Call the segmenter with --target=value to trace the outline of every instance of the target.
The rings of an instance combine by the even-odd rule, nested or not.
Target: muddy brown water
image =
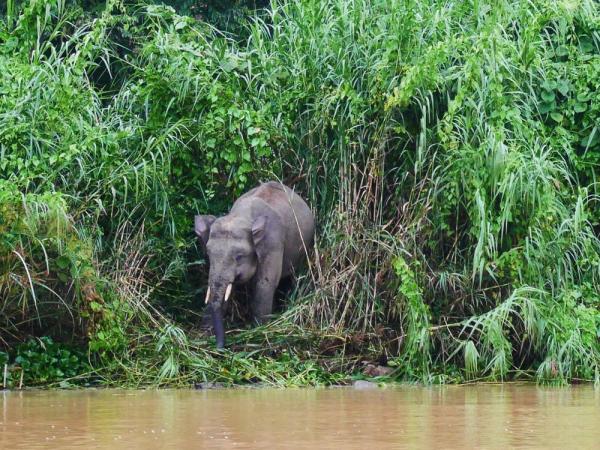
[[[191,390],[136,391],[106,390],[1,392],[0,449],[75,448],[182,449],[205,448],[305,448],[314,449],[355,448],[359,449],[400,448],[600,448],[600,391],[588,385],[563,388],[546,388],[529,385],[480,385],[465,387],[398,387],[370,390],[358,390],[350,388],[315,389],[244,389],[197,391]]]

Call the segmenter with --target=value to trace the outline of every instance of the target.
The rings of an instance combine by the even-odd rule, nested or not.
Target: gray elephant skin
[[[216,339],[217,348],[223,348],[225,343],[223,320],[224,307],[231,293],[233,285],[249,283],[253,290],[251,305],[252,314],[257,323],[263,323],[272,312],[274,294],[280,280],[291,275],[296,267],[306,259],[308,250],[312,244],[314,235],[314,216],[306,202],[292,190],[280,183],[272,181],[259,185],[236,200],[228,214],[220,218],[210,215],[195,215],[195,232],[208,255],[210,265],[208,287],[205,301],[209,307]]]

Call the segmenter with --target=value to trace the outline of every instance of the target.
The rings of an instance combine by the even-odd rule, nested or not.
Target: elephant
[[[224,307],[230,296],[233,285],[249,284],[252,289],[251,309],[253,318],[258,324],[263,324],[272,312],[274,293],[280,281],[293,273],[296,267],[306,259],[308,250],[313,243],[315,222],[314,215],[305,201],[290,188],[278,182],[270,181],[259,185],[237,199],[227,215],[217,218],[212,215],[195,215],[194,231],[208,256],[209,266],[208,286],[205,301],[209,308],[218,350],[225,346],[225,333],[223,323]]]

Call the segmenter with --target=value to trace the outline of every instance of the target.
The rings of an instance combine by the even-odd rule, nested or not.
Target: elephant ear
[[[273,214],[257,216],[252,225],[252,237],[256,252],[259,259],[263,259],[268,254],[283,245],[282,236],[282,228],[280,219]]]
[[[209,236],[211,227],[216,218],[215,216],[209,215],[196,215],[195,218],[194,230],[196,235],[202,242],[205,247],[207,243],[209,238]]]

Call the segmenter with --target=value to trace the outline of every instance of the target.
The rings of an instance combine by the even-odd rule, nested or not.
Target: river
[[[382,448],[570,448],[600,448],[600,391],[588,386],[556,388],[509,384],[439,387],[418,387],[414,386],[361,390],[351,388],[301,389],[150,390],[146,391],[102,390],[1,392],[0,449],[75,448],[181,449],[204,448],[300,448],[321,449],[350,448],[375,450]]]

